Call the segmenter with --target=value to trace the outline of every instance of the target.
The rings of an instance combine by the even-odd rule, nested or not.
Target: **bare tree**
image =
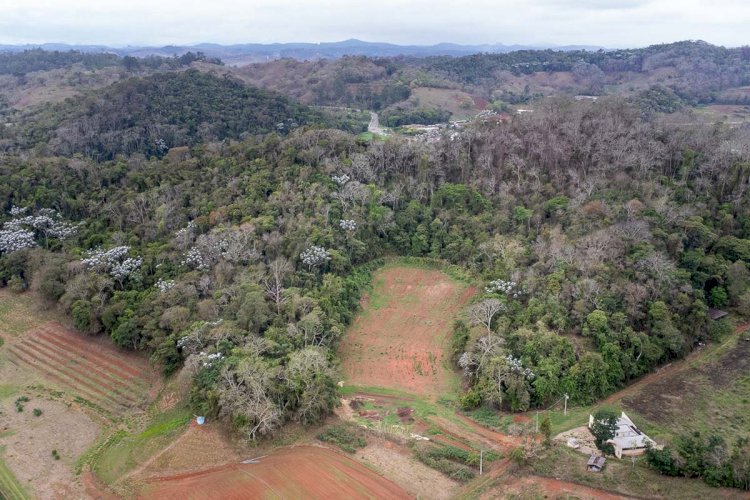
[[[269,373],[258,369],[253,363],[243,362],[234,370],[227,366],[222,369],[219,393],[222,414],[235,418],[241,415],[247,422],[245,431],[250,439],[255,440],[258,435],[266,435],[276,430],[281,423],[282,412],[279,407],[270,397],[267,390],[270,384]]]
[[[503,305],[501,301],[494,298],[486,299],[470,307],[469,314],[471,323],[475,325],[482,324],[490,334],[491,332],[491,324],[495,315],[503,309]]]
[[[278,258],[269,264],[268,269],[268,275],[263,278],[263,283],[266,295],[273,301],[276,306],[277,315],[279,314],[281,306],[285,303],[287,299],[284,295],[283,283],[286,276],[291,270],[291,264],[284,258]]]

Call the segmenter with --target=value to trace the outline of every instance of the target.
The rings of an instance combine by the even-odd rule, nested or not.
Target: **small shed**
[[[587,463],[587,467],[588,471],[596,472],[600,472],[604,467],[606,460],[604,456],[591,455]]]
[[[713,308],[709,308],[708,313],[709,317],[713,320],[718,320],[728,315],[728,312],[718,309]]]

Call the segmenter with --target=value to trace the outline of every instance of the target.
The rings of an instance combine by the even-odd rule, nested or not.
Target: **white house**
[[[627,456],[642,455],[648,446],[656,447],[656,443],[637,428],[630,418],[623,412],[617,422],[617,429],[615,433],[615,437],[606,442],[613,445],[615,452],[615,456],[621,459],[623,455]],[[589,423],[589,428],[591,428],[594,422],[594,417],[590,414]]]

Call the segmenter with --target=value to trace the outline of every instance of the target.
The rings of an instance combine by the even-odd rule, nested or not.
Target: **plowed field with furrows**
[[[30,366],[71,395],[78,396],[112,413],[119,413],[143,404],[153,376],[150,368],[145,360],[120,351],[113,347],[83,336],[56,323],[47,323],[36,329],[26,333],[19,339],[7,346],[10,360],[16,364]]]

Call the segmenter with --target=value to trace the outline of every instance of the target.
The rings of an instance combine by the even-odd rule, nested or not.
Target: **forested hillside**
[[[568,392],[574,402],[593,402],[661,364],[685,355],[701,340],[724,335],[731,325],[708,320],[708,306],[729,307],[744,315],[750,314],[749,130],[738,128],[671,127],[616,98],[588,104],[549,99],[534,113],[507,122],[478,124],[434,144],[399,139],[366,143],[343,131],[298,127],[285,137],[274,132],[208,147],[203,143],[162,156],[111,156],[154,146],[143,138],[181,137],[192,144],[216,136],[239,137],[245,127],[258,132],[275,129],[274,121],[307,117],[303,107],[215,77],[190,72],[126,82],[106,91],[119,105],[95,100],[69,123],[92,123],[116,142],[72,142],[93,156],[47,157],[39,135],[35,153],[6,154],[0,164],[0,199],[5,221],[0,234],[0,283],[18,290],[31,286],[69,313],[80,331],[111,336],[119,346],[148,350],[167,373],[185,363],[195,376],[192,404],[209,415],[223,415],[253,437],[271,433],[286,421],[316,422],[336,405],[336,346],[380,257],[394,254],[441,259],[465,268],[487,287],[469,314],[482,333],[471,338],[459,334],[455,355],[471,389],[460,400],[465,408],[481,405],[518,410],[546,406]],[[211,121],[226,99],[247,104],[225,112],[237,121]],[[148,112],[159,117],[153,133],[138,122]],[[187,109],[173,105],[178,82],[180,96],[197,105]],[[117,142],[116,132],[131,130],[131,142]],[[63,148],[59,133],[50,137],[50,148]],[[81,111],[87,99],[65,104]]]
[[[159,73],[146,77],[129,79],[51,107],[44,108],[29,118],[29,126],[20,128],[20,136],[11,136],[6,142],[8,147],[18,146],[32,147],[40,143],[48,145],[56,154],[67,155],[78,153],[107,160],[121,154],[139,153],[160,156],[173,146],[191,146],[200,142],[209,142],[274,131],[285,133],[303,124],[322,121],[321,116],[306,107],[277,94],[247,86],[231,78],[217,76],[192,69],[182,72]]]
[[[499,105],[525,103],[541,96],[585,94],[602,95],[613,94],[635,96],[654,87],[665,89],[677,105],[692,105],[716,103],[743,104],[748,103],[745,91],[726,91],[750,84],[750,49],[717,47],[704,42],[685,41],[636,49],[587,51],[523,50],[497,54],[478,54],[460,57],[431,57],[419,59],[402,57],[384,58],[346,57],[339,60],[303,61],[282,60],[264,64],[255,64],[237,70],[238,74],[248,82],[292,96],[310,104],[344,104],[379,109],[408,98],[410,89],[421,87],[460,89]]]

